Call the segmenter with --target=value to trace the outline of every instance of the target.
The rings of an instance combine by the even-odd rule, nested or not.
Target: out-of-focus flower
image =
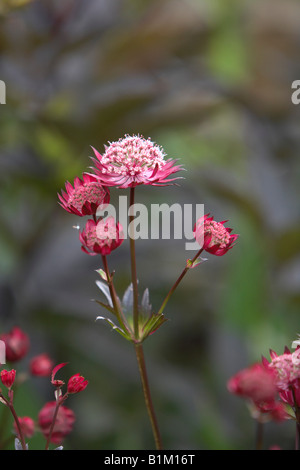
[[[106,219],[101,219],[97,222],[91,219],[87,221],[85,228],[79,235],[80,242],[82,243],[82,250],[90,255],[97,255],[95,254],[107,255],[120,246],[124,239],[123,229],[120,223],[116,223],[113,217],[111,216]]]
[[[55,444],[60,444],[67,435],[72,431],[75,420],[75,416],[74,412],[70,409],[63,405],[60,405],[58,411],[50,441]],[[56,407],[56,401],[52,401],[45,404],[38,414],[38,423],[41,431],[46,438],[48,438]]]
[[[46,353],[38,355],[32,358],[30,362],[30,371],[32,375],[36,376],[45,377],[50,376],[53,368],[54,364],[52,360],[47,353]]]
[[[283,404],[276,400],[278,393],[274,374],[270,369],[266,369],[262,364],[256,363],[248,368],[241,370],[228,380],[227,387],[230,392],[250,401],[253,406],[253,415],[256,417],[263,415],[275,421],[281,421],[287,418],[287,416]]]
[[[274,400],[277,392],[274,374],[265,369],[261,364],[257,363],[247,368],[242,370],[229,379],[227,385],[230,392],[239,396],[251,399],[255,402],[270,401]]]
[[[12,369],[11,371],[6,370],[2,370],[0,374],[0,377],[3,384],[4,385],[8,388],[10,389],[12,386],[14,382],[16,374],[16,370]]]
[[[275,373],[276,385],[281,399],[292,407],[300,407],[300,348],[299,346],[292,354],[286,346],[283,355],[277,355],[277,353],[272,350],[270,352],[271,362],[268,362],[266,358],[263,358],[263,364]]]
[[[105,152],[101,155],[97,150],[93,148],[94,153],[96,158],[92,158],[95,165],[95,174],[102,184],[108,186],[116,186],[123,188],[134,187],[141,184],[148,185],[167,185],[179,178],[167,178],[171,175],[183,169],[182,166],[176,165],[177,161],[172,159],[164,160],[165,154],[161,148],[150,140],[139,136],[127,136],[105,146]]]
[[[26,416],[24,417],[18,417],[19,422],[21,427],[22,432],[24,436],[24,437],[31,438],[33,435],[35,431],[35,424],[32,418]],[[18,430],[15,421],[14,423],[14,430],[18,437],[20,438]]]
[[[4,341],[5,347],[6,361],[11,362],[15,362],[21,360],[27,353],[30,346],[29,336],[18,327],[14,327],[10,332],[0,335],[0,340]]]
[[[62,195],[58,194],[61,206],[68,212],[80,216],[90,215],[95,214],[99,206],[103,206],[103,209],[107,203],[108,204],[110,199],[109,190],[105,187],[103,187],[96,177],[84,173],[81,180],[78,176],[75,178],[73,187],[68,181],[65,185],[66,191],[62,191]]]
[[[77,393],[82,391],[86,388],[88,384],[88,380],[87,380],[78,373],[74,375],[69,379],[67,387],[67,392],[71,394]]]
[[[207,214],[197,220],[194,229],[194,235],[196,240],[203,249],[208,252],[217,256],[221,256],[228,252],[234,245],[239,235],[235,234],[231,234],[232,229],[224,226],[227,221],[217,222],[213,220],[213,217],[209,217],[209,214]]]

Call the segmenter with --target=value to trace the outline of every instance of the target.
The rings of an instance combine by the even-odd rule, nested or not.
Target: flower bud
[[[50,376],[53,368],[53,362],[47,354],[45,353],[34,357],[30,362],[30,371],[32,375],[41,377],[45,377]]]
[[[6,387],[10,389],[12,386],[14,382],[16,373],[16,369],[15,371],[14,369],[10,371],[4,370],[1,371],[0,376],[2,382]]]
[[[80,392],[84,390],[88,384],[88,381],[84,379],[84,378],[78,373],[74,375],[69,379],[67,387],[67,392],[71,394]]]
[[[27,334],[23,332],[20,328],[14,327],[9,333],[5,333],[0,336],[0,340],[4,341],[5,345],[6,360],[9,362],[15,362],[20,360],[27,354],[30,344]]]
[[[75,415],[73,411],[65,406],[61,405],[58,410],[50,441],[55,444],[60,444],[63,440],[72,430],[75,419]],[[38,417],[38,423],[41,431],[46,439],[49,436],[56,407],[56,401],[45,403],[44,407],[40,411]]]
[[[35,424],[32,418],[26,416],[24,417],[18,417],[18,418],[22,432],[24,436],[25,437],[30,438],[33,436],[35,429]],[[15,432],[19,438],[20,438],[17,427],[15,421],[14,424],[14,428]]]

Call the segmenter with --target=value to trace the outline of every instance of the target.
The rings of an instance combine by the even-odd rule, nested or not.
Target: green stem
[[[0,396],[7,406],[12,414],[18,431],[18,434],[21,444],[23,450],[27,450],[26,444],[22,429],[17,415],[14,408],[13,404],[12,395],[10,400],[7,400],[1,393]]]
[[[136,339],[138,339],[139,331],[138,314],[139,316],[138,307],[138,288],[137,275],[136,262],[135,245],[134,222],[134,215],[130,213],[134,204],[135,196],[135,188],[131,186],[130,191],[130,196],[129,219],[129,229],[130,247],[131,269],[131,275],[133,290],[133,313],[134,331]]]
[[[141,343],[137,343],[139,344],[135,344],[135,348],[139,369],[141,379],[145,402],[148,413],[150,419],[151,425],[156,447],[157,450],[162,450],[162,445],[160,433],[157,420],[155,413],[150,391],[144,356],[143,347]]]
[[[258,450],[262,450],[263,440],[263,423],[262,423],[259,418],[257,421],[256,419],[256,432],[255,445],[255,449]]]
[[[142,343],[139,342],[139,319],[138,296],[138,287],[136,263],[135,244],[134,221],[134,216],[131,212],[135,199],[134,186],[130,190],[129,224],[130,249],[131,265],[131,275],[133,290],[133,315],[135,342],[135,349],[142,386],[144,395],[145,403],[150,420],[155,443],[157,450],[162,449],[161,439],[157,421],[151,396],[146,367]]]
[[[158,312],[158,314],[164,313],[163,312],[163,311],[172,294],[173,294],[177,287],[184,277],[189,270],[190,269],[192,269],[188,266],[186,266],[183,270],[178,278],[166,296]],[[203,248],[201,248],[193,258],[191,261],[191,267],[198,257],[199,257],[203,250]]]

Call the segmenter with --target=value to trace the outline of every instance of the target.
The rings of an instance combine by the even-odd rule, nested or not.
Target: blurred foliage
[[[1,331],[7,331],[14,323],[24,328],[32,338],[31,355],[46,351],[58,362],[68,362],[71,373],[80,372],[91,381],[89,387],[69,403],[77,415],[76,428],[64,444],[71,449],[148,449],[153,445],[132,347],[94,318],[101,313],[93,298],[101,298],[96,285],[98,260],[81,253],[77,233],[72,227],[79,221],[59,207],[56,195],[64,185],[90,166],[91,144],[101,152],[105,143],[131,133],[139,133],[159,143],[171,157],[179,158],[187,170],[179,187],[137,189],[138,202],[200,203],[219,220],[227,219],[240,238],[235,248],[222,259],[212,258],[189,274],[166,308],[169,321],[144,344],[150,379],[165,448],[208,449],[253,448],[253,423],[244,404],[227,393],[226,381],[234,372],[267,355],[270,347],[279,353],[295,339],[299,329],[300,282],[299,151],[299,109],[291,103],[291,83],[300,76],[299,22],[300,4],[295,0],[231,0],[226,2],[207,0],[88,0],[7,2],[2,2],[0,40],[0,79],[6,81],[6,104],[0,107],[0,283]],[[158,307],[189,255],[180,240],[138,242],[137,253],[141,288],[149,287],[152,306]],[[51,387],[42,380],[26,386],[26,393],[18,393],[17,409],[26,410],[34,417],[45,401],[53,400]],[[122,295],[130,281],[127,243],[110,256],[110,269],[116,269],[116,286]],[[293,448],[293,425],[287,424],[268,425],[265,446],[276,444]]]

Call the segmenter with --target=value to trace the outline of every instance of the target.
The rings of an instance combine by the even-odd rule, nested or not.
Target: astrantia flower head
[[[65,406],[61,405],[58,410],[54,426],[52,431],[51,438],[51,442],[56,444],[60,444],[67,435],[72,431],[75,420],[75,415],[73,411]],[[53,419],[56,408],[56,401],[52,401],[45,404],[43,408],[40,411],[38,417],[38,423],[41,431],[46,438],[49,436],[51,429]]]
[[[120,223],[116,223],[113,217],[110,216],[106,219],[101,219],[97,222],[91,219],[87,221],[85,228],[80,234],[79,237],[82,244],[82,250],[88,254],[93,255],[99,254],[104,255],[108,255],[115,249],[119,247],[124,240],[124,236],[122,227]]]
[[[271,352],[272,356],[272,360],[269,367],[275,370],[277,381],[277,386],[283,390],[287,390],[293,386],[299,387],[300,383],[300,348],[297,348],[295,352],[291,353],[286,347],[285,353],[281,355]]]
[[[134,187],[141,184],[148,185],[167,185],[179,178],[167,178],[171,175],[183,169],[180,165],[176,165],[176,161],[172,159],[164,160],[165,154],[161,148],[150,140],[139,136],[127,136],[105,146],[105,152],[101,155],[97,150],[93,148],[94,153],[96,158],[92,158],[95,165],[95,173],[100,183],[107,186],[116,186],[123,188]]]
[[[27,353],[30,347],[30,343],[28,335],[22,330],[18,327],[13,327],[8,333],[4,333],[0,336],[0,340],[4,341],[5,344],[6,360],[10,362],[15,362],[21,360]]]
[[[108,189],[103,187],[96,177],[84,173],[81,180],[78,176],[75,178],[73,187],[68,181],[65,185],[66,191],[62,191],[62,195],[58,194],[60,201],[60,205],[68,212],[80,216],[91,215],[95,214],[99,206],[104,206],[109,203],[110,197]]]
[[[215,255],[220,256],[224,255],[227,251],[233,247],[239,235],[235,234],[231,234],[232,229],[224,226],[227,221],[217,222],[213,220],[213,217],[209,217],[209,214],[207,214],[197,220],[194,229],[194,235],[196,240],[203,249],[208,252]]]
[[[276,380],[276,385],[281,399],[286,403],[293,407],[296,405],[300,407],[300,350],[299,346],[292,354],[290,351],[286,346],[283,355],[277,355],[277,353],[272,350],[270,352],[271,362],[269,363],[266,358],[263,357],[263,364],[274,372]]]

